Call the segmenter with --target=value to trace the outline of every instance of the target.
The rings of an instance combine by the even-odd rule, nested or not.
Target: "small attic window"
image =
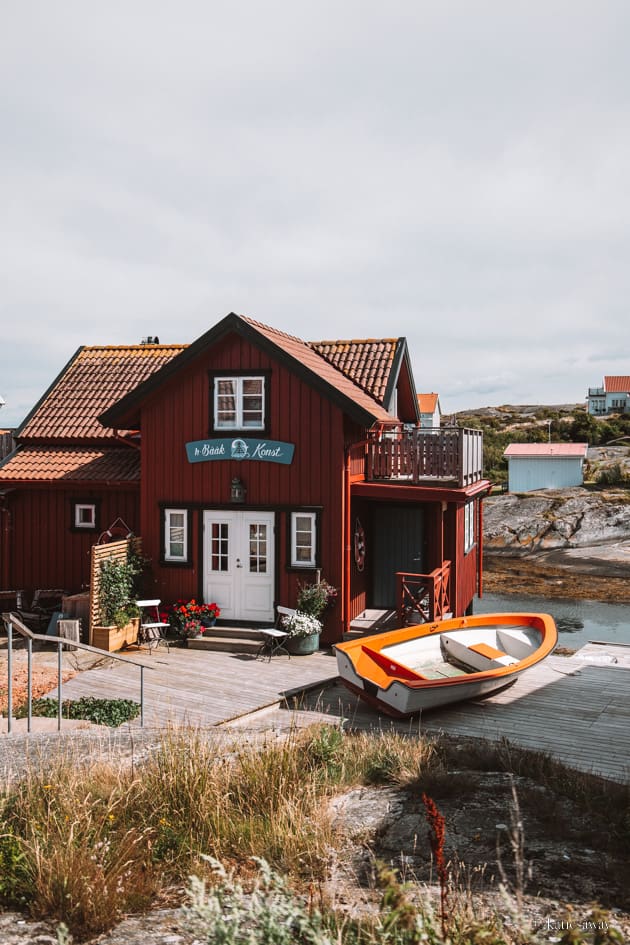
[[[77,529],[96,529],[96,505],[93,503],[75,503],[74,508],[74,527]]]

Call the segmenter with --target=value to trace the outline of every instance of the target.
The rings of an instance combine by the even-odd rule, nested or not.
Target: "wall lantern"
[[[231,501],[234,503],[243,503],[245,500],[246,488],[242,481],[236,477],[232,479],[231,486]]]

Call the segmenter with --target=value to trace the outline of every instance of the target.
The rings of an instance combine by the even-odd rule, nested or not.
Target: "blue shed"
[[[588,444],[584,443],[517,443],[509,445],[503,455],[508,459],[508,487],[510,492],[525,492],[543,489],[559,489],[582,485],[583,481],[584,463],[587,454]]]

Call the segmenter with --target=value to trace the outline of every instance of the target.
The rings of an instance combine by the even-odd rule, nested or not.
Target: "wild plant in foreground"
[[[421,798],[425,807],[427,819],[429,824],[429,841],[436,866],[440,889],[440,916],[443,935],[446,937],[449,917],[449,904],[448,900],[449,880],[449,869],[444,855],[445,833],[445,819],[438,809],[433,800],[424,792]]]

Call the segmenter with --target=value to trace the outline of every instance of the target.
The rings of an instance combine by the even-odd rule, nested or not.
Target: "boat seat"
[[[513,656],[519,659],[524,659],[533,653],[535,646],[522,630],[515,629],[510,631],[501,628],[497,630],[497,640],[500,645]]]
[[[468,645],[453,635],[442,634],[441,639],[442,649],[446,656],[467,667],[474,671],[485,671],[517,664],[519,660],[488,644],[481,642]]]

